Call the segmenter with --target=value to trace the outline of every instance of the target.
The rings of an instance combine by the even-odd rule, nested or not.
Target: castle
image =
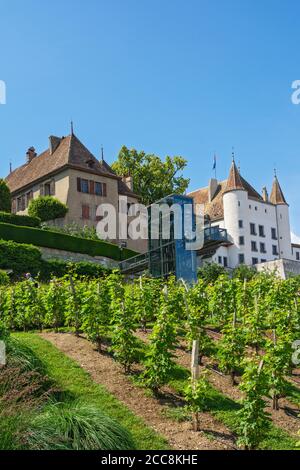
[[[225,235],[214,249],[208,250],[201,259],[217,263],[227,268],[234,268],[242,264],[251,265],[258,265],[280,259],[300,261],[300,245],[292,244],[289,214],[289,206],[286,200],[276,175],[274,179],[270,198],[265,187],[260,195],[242,176],[233,159],[229,174],[228,179],[220,182],[215,179],[211,179],[207,187],[192,192],[188,195],[193,198],[194,203],[204,204],[205,224],[207,230],[216,231],[223,229]]]

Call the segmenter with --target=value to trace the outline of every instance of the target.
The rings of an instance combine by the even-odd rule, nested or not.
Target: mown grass
[[[81,368],[76,362],[69,358],[47,341],[32,333],[15,333],[13,336],[17,338],[23,344],[30,348],[38,359],[42,362],[46,372],[49,377],[59,388],[63,390],[65,395],[64,400],[76,400],[96,406],[104,411],[107,415],[116,420],[123,426],[130,431],[134,439],[137,449],[148,450],[165,450],[170,448],[165,438],[157,434],[140,419],[136,416],[124,405],[120,402],[102,386],[94,382],[86,371]]]

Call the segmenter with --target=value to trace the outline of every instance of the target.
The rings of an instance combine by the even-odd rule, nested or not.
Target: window
[[[260,225],[259,226],[259,236],[261,237],[265,237],[265,235],[264,226]]]
[[[254,265],[258,264],[258,258],[252,258],[252,265]]]
[[[244,245],[245,243],[245,241],[244,236],[240,236],[239,239],[239,245]]]
[[[102,184],[98,182],[96,182],[95,187],[95,194],[99,196],[102,196]]]
[[[218,258],[218,263],[221,264],[222,264],[222,258],[220,255]]]
[[[251,244],[251,249],[253,252],[257,252],[258,251],[257,247],[257,243],[254,241],[252,241]]]
[[[296,260],[299,261],[300,259],[300,253],[298,252],[296,252]]]
[[[266,253],[266,250],[265,243],[260,243],[260,252],[262,253]]]
[[[46,183],[44,186],[44,195],[47,196],[51,196],[51,185],[50,183]]]
[[[261,259],[261,263],[266,263],[268,261],[265,259]]]
[[[33,191],[29,191],[26,195],[26,207],[28,207],[30,202],[33,198]]]
[[[241,206],[241,202],[239,200],[238,202],[238,206],[240,207]]]
[[[249,209],[253,208],[251,207],[253,206],[249,205]]]
[[[83,206],[82,204],[82,219],[89,219],[90,217],[90,210],[89,206],[84,204]]]
[[[227,257],[223,257],[223,261],[224,267],[228,267],[228,258]]]
[[[256,231],[256,227],[254,223],[250,223],[250,231],[251,235],[255,235],[257,234]]]
[[[272,248],[272,253],[274,256],[278,256],[278,250],[277,245],[273,245]]]
[[[255,205],[255,211],[259,210],[258,209],[257,205],[256,207]]]
[[[239,220],[239,228],[243,228],[243,220]]]
[[[239,254],[239,264],[244,264],[245,262],[245,255],[243,254]]]
[[[275,228],[271,228],[271,236],[273,240],[277,240],[277,233]]]
[[[88,180],[82,179],[81,180],[81,192],[84,193],[89,193],[89,184]]]
[[[17,211],[24,211],[26,208],[26,202],[25,195],[23,195],[17,198]]]

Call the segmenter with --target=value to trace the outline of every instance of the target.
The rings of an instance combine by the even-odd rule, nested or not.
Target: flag
[[[213,166],[213,170],[216,170],[216,155],[214,155]]]

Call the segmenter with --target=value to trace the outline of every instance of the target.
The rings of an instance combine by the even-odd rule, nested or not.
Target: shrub
[[[246,280],[249,281],[254,278],[257,274],[257,272],[255,269],[255,268],[247,266],[248,265],[241,265],[234,269],[233,274],[233,278],[236,278],[241,280],[242,281]]]
[[[12,240],[19,243],[23,243],[32,244],[38,246],[51,248],[69,251],[77,253],[87,254],[91,256],[102,256],[119,261],[121,257],[120,249],[118,246],[111,243],[99,240],[100,241],[89,240],[60,233],[51,232],[36,228],[26,227],[19,227],[9,224],[0,223],[0,238],[7,240]],[[123,260],[138,253],[128,249],[124,249],[122,253]]]
[[[198,278],[202,279],[207,283],[213,283],[217,280],[219,276],[227,274],[227,273],[224,267],[215,263],[205,263],[198,271]]]
[[[15,278],[29,271],[34,275],[38,273],[41,267],[41,255],[40,251],[36,248],[30,245],[16,243],[12,241],[8,241],[0,240],[0,269],[13,269],[13,277]]]
[[[65,226],[59,227],[53,226],[45,224],[42,225],[43,230],[46,230],[54,232],[67,234],[73,236],[94,240],[99,240],[99,238],[95,227],[90,227],[86,225],[82,226],[80,226],[74,222],[73,223],[64,225]]]
[[[57,199],[51,196],[42,196],[35,199],[31,200],[28,210],[28,214],[32,217],[38,217],[42,222],[59,218],[63,218],[68,211],[68,207]]]
[[[6,180],[0,179],[0,211],[3,211],[9,213],[11,212],[11,196],[10,191],[5,181]]]
[[[25,215],[18,215],[4,212],[0,212],[0,222],[7,223],[20,226],[39,227],[41,223],[40,219],[36,217],[32,217]]]
[[[8,274],[4,271],[1,271],[0,269],[0,286],[7,285],[9,284],[9,278]]]
[[[110,270],[104,266],[95,263],[89,262],[68,262],[61,260],[55,259],[51,259],[46,261],[42,261],[40,276],[42,281],[48,281],[52,278],[55,277],[59,278],[64,276],[68,273],[71,272],[79,276],[79,277],[96,278],[102,277],[104,275],[110,273]]]
[[[100,410],[94,406],[73,402],[69,403],[58,403],[48,406],[45,411],[34,419],[29,430],[28,437],[28,442],[30,449],[49,450],[134,450],[135,445],[129,432],[118,423],[107,416]]]

